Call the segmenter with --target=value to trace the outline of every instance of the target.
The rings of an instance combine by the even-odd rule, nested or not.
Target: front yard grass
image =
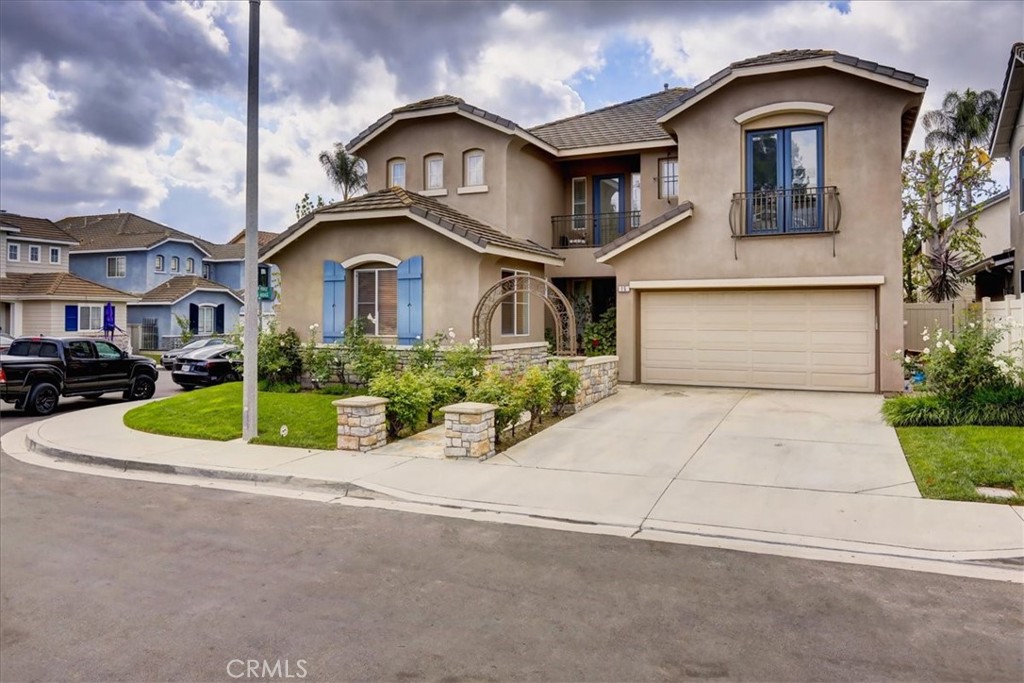
[[[921,494],[927,498],[967,501],[995,502],[1024,505],[1024,429],[1017,427],[995,427],[957,426],[953,427],[904,427],[896,430]],[[981,496],[975,491],[975,486],[989,486],[1016,490],[1016,497],[1003,499]]]
[[[124,423],[130,428],[152,433],[173,436],[224,441],[242,438],[242,383],[235,382],[203,389],[199,389],[138,407],[125,414]],[[282,393],[258,392],[258,436],[253,443],[319,449],[335,449],[337,445],[337,412],[332,403],[339,396],[310,393]],[[282,424],[288,427],[287,437],[280,435]]]

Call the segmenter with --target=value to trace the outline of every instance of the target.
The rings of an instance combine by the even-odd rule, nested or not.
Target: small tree
[[[347,201],[351,197],[366,189],[367,183],[366,163],[358,157],[348,153],[342,143],[335,143],[333,151],[322,151],[319,156],[319,160],[332,184],[341,192],[343,201]]]
[[[318,194],[315,205],[312,201],[308,191],[295,206],[296,220],[330,204],[333,200],[326,201]]]
[[[189,318],[186,317],[180,314],[175,313],[174,316],[175,320],[179,327],[180,331],[179,335],[182,346],[186,345],[195,337],[195,333],[192,328]]]

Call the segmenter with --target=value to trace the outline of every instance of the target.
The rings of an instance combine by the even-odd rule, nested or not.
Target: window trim
[[[41,258],[42,253],[41,246],[32,244],[34,245],[29,245],[28,254],[28,262],[33,263],[41,263],[42,259]],[[33,259],[33,253],[36,256]]]
[[[107,267],[106,271],[108,279],[122,279],[126,277],[127,268],[126,267],[126,256],[121,255],[106,257]],[[114,274],[111,276],[111,261],[114,261]],[[120,264],[121,268],[118,267]]]
[[[103,306],[96,304],[79,304],[78,306],[77,331],[99,332],[103,330]],[[89,327],[87,328],[82,326],[83,317],[82,313],[83,309],[95,309],[98,313],[98,327]],[[92,322],[92,317],[90,314],[90,325]]]
[[[679,157],[663,157],[658,159],[658,199],[679,199]],[[675,164],[675,176],[666,175],[665,170],[665,165],[669,163]],[[669,194],[670,188],[674,181],[675,194]]]
[[[437,191],[445,188],[444,167],[444,154],[437,153],[428,155],[424,157],[424,190],[431,191]],[[434,185],[431,184],[431,165],[435,162],[440,162],[440,178],[438,184]]]
[[[501,302],[502,310],[506,304],[511,303],[513,307],[513,314],[512,319],[513,329],[513,333],[506,333],[504,327],[504,316],[502,316],[500,336],[505,337],[526,337],[530,336],[530,296],[528,291],[512,290],[515,292],[509,297],[503,298]],[[528,271],[519,270],[512,268],[501,268],[499,280],[516,275],[533,275]],[[526,329],[519,332],[515,307],[520,305],[521,303],[525,311],[524,318]],[[522,302],[518,297],[523,296]]]
[[[465,151],[463,154],[463,181],[462,185],[459,189],[463,195],[462,189],[487,187],[486,164],[486,155],[484,150],[479,148],[474,148]],[[475,183],[471,182],[469,170],[469,159],[480,157],[480,182]]]
[[[398,187],[405,189],[408,180],[407,173],[408,167],[405,158],[398,157],[387,160],[387,188]],[[395,168],[400,165],[402,169],[402,183],[395,183]]]
[[[172,256],[170,262],[170,273],[176,273],[180,272],[180,257],[176,256]]]
[[[212,274],[212,269],[211,264],[203,263],[202,266],[202,277],[205,279],[210,279],[210,275]]]
[[[188,257],[186,260],[185,274],[195,274],[195,259],[192,257]]]
[[[21,245],[17,243],[8,243],[7,261],[12,262],[20,262],[20,256],[21,252],[20,247]],[[12,251],[14,255],[11,257]]]
[[[59,265],[61,262],[61,252],[60,247],[49,247],[49,263],[52,265]],[[56,253],[56,259],[53,258]]]
[[[353,279],[352,313],[353,319],[360,319],[359,309],[360,303],[366,304],[369,302],[360,302],[359,295],[359,282],[361,275],[368,273],[374,273],[374,309],[373,332],[365,331],[366,336],[383,337],[397,336],[397,305],[396,309],[396,327],[395,334],[380,334],[380,285],[379,272],[386,272],[390,271],[396,273],[396,302],[397,300],[397,266],[388,268],[357,268],[353,270],[354,274]]]
[[[199,304],[198,309],[197,334],[201,336],[214,334],[216,327],[216,310],[217,306],[213,304]],[[209,329],[204,332],[203,319],[203,315],[205,310],[210,311]]]
[[[165,272],[165,267],[166,265],[164,256],[161,254],[155,255],[155,261],[154,268],[155,272],[160,273]]]

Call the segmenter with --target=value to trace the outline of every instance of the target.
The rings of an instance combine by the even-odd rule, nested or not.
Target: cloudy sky
[[[948,89],[1000,89],[1011,43],[1024,37],[1024,2],[793,1],[783,2],[278,2],[263,0],[261,14],[260,228],[277,231],[294,221],[294,205],[304,192],[336,197],[316,159],[319,151],[350,138],[396,105],[447,92],[528,126],[654,92],[664,84],[693,85],[736,59],[786,48],[831,48],[930,78],[926,109],[935,108]],[[212,240],[225,240],[244,226],[245,103],[248,2],[211,2],[4,0],[0,5],[0,206],[8,211],[57,219],[76,214],[131,211]],[[1005,186],[1007,173],[1003,163],[995,173]]]

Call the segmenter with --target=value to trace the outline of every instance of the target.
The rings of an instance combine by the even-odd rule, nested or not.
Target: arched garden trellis
[[[524,293],[541,299],[554,318],[555,324],[555,354],[563,356],[576,355],[576,322],[573,310],[568,300],[560,290],[548,281],[542,278],[527,274],[517,274],[500,280],[487,290],[479,300],[473,315],[473,333],[481,345],[487,347],[491,347],[491,326],[493,315],[504,300],[515,295]]]

